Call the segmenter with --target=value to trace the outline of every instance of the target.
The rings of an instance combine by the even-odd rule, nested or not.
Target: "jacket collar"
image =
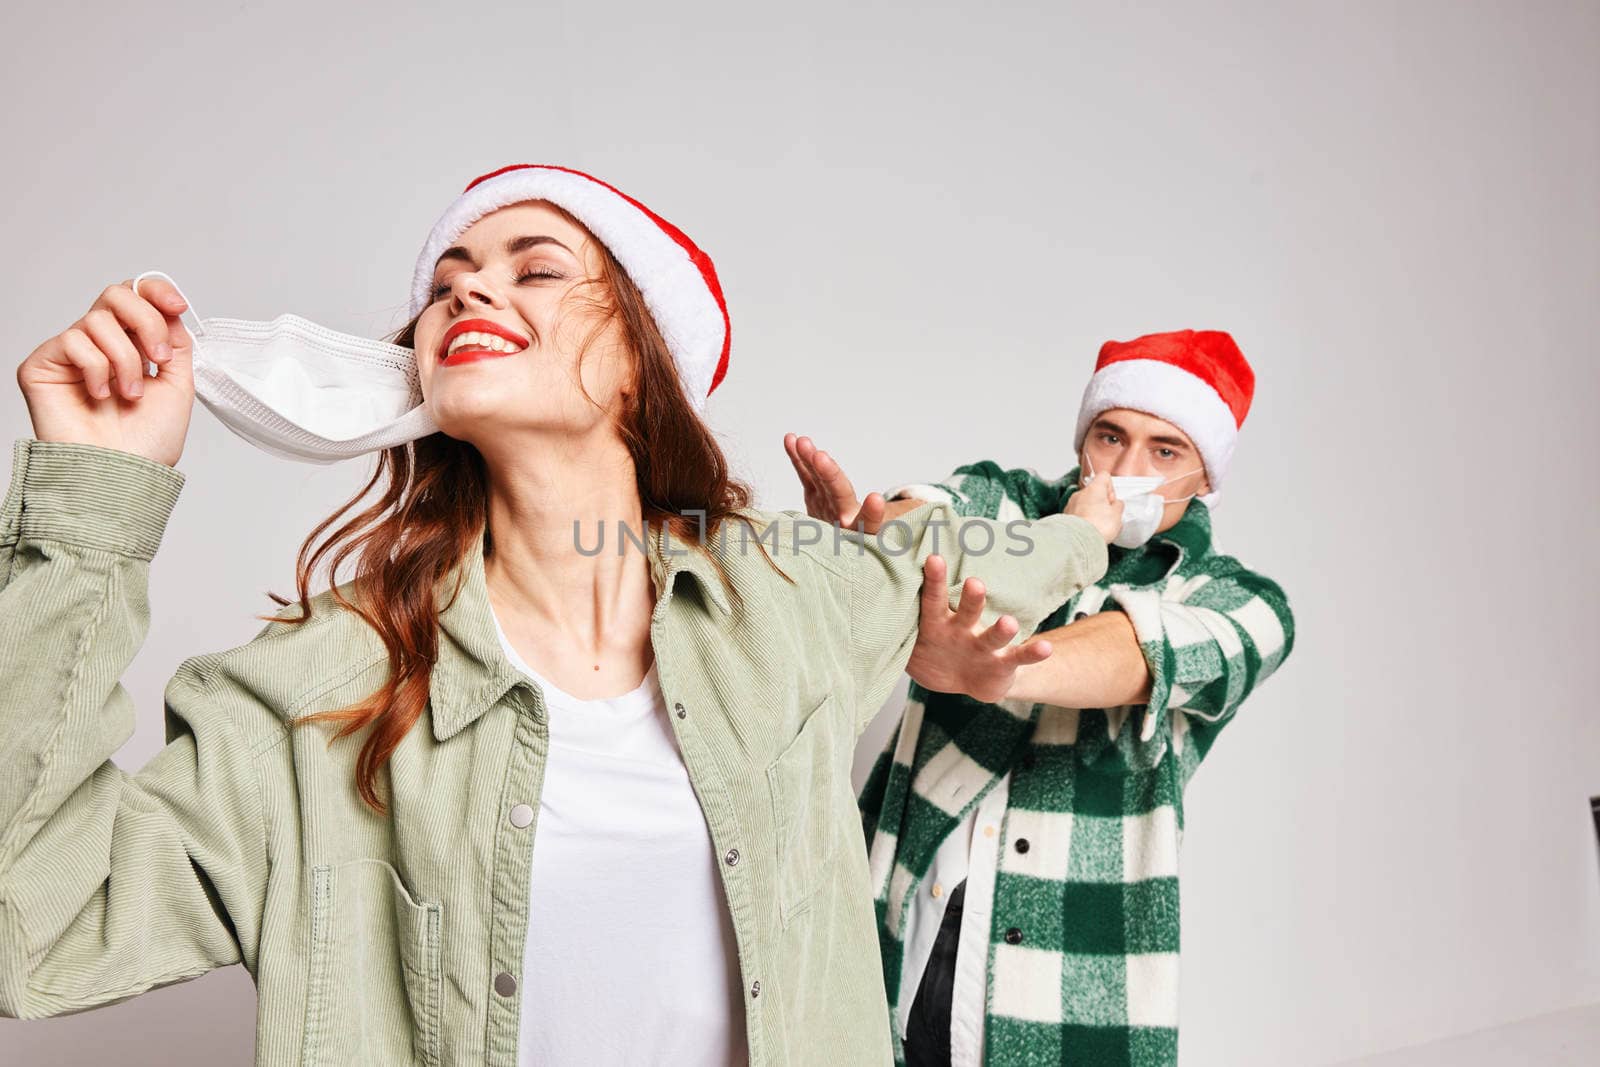
[[[1168,546],[1172,551],[1173,562],[1169,572],[1182,565],[1185,560],[1202,556],[1210,551],[1212,539],[1212,526],[1209,507],[1197,497],[1190,500],[1181,518],[1169,529],[1153,536],[1148,544],[1160,544]]]
[[[528,681],[506,658],[496,628],[487,592],[482,535],[474,536],[463,560],[436,585],[436,603],[442,606],[439,617],[439,646],[430,681],[431,717],[435,739],[442,742],[464,729],[518,685]],[[678,574],[689,573],[700,584],[703,597],[725,616],[733,613],[722,580],[711,560],[691,545],[674,539],[665,539],[660,525],[654,523],[650,535],[644,538],[652,576],[658,594],[656,614],[674,592]],[[716,553],[717,538],[710,538],[706,546]],[[452,600],[459,575],[462,584]]]

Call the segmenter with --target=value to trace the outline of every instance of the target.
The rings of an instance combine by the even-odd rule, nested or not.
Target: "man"
[[[1213,547],[1210,516],[1253,393],[1254,373],[1226,332],[1187,330],[1104,344],[1080,405],[1074,440],[1080,465],[1057,481],[983,462],[962,466],[940,483],[905,485],[859,504],[839,465],[802,438],[789,445],[813,515],[869,528],[935,498],[950,502],[961,515],[1031,519],[1060,510],[1088,478],[1109,477],[1123,506],[1123,528],[1110,549],[1108,573],[1046,618],[1022,655],[1002,653],[1016,628],[1006,617],[980,633],[981,583],[969,578],[958,612],[971,628],[927,627],[906,667],[913,680],[898,729],[879,756],[860,797],[876,892],[879,929],[898,1062],[976,1067],[978,1063],[1172,1064],[1177,1056],[1179,915],[1178,860],[1184,785],[1242,701],[1289,656],[1294,640],[1293,618],[1281,588]]]

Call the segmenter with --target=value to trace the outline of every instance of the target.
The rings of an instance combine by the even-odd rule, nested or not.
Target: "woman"
[[[833,531],[796,513],[753,510],[698,412],[727,367],[727,326],[711,261],[678,230],[604,182],[563,168],[521,166],[475,179],[437,222],[417,261],[409,322],[395,340],[414,349],[424,399],[441,432],[380,455],[385,494],[311,553],[312,542],[357,500],[314,529],[299,556],[298,601],[242,646],[185,660],[165,690],[169,745],[135,776],[109,761],[133,723],[120,677],[148,626],[147,571],[185,476],[176,471],[193,402],[190,339],[177,320],[185,302],[166,282],[110,286],[78,324],[42,345],[18,369],[37,439],[17,441],[0,538],[0,1014],[61,1015],[243,961],[258,985],[257,1063],[888,1063],[891,1047],[861,828],[849,779],[852,742],[891,692],[914,643],[919,594],[949,604],[936,547],[958,581],[982,571],[992,607],[1028,628],[1103,572],[1115,506],[1106,493],[1020,530],[989,526],[990,551],[964,548],[942,503],[904,515],[902,543]],[[356,578],[310,598],[309,574],[336,543],[332,567],[359,550]]]

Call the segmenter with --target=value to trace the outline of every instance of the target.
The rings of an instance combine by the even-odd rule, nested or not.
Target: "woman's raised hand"
[[[1118,536],[1122,529],[1124,504],[1116,498],[1110,477],[1086,479],[1079,489],[1069,497],[1063,510],[1067,514],[1076,515],[1092,523],[1108,544]]]
[[[181,455],[193,407],[192,339],[178,317],[188,306],[170,281],[149,276],[134,293],[130,279],[107,287],[84,315],[65,330],[41,343],[18,367],[17,376],[38,441],[75,442],[115,448],[175,467]],[[145,375],[146,358],[158,367],[155,378]]]

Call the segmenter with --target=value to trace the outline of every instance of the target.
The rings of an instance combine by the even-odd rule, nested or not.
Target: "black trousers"
[[[951,891],[929,960],[918,987],[909,1016],[904,1044],[907,1067],[949,1067],[951,1059],[950,1040],[951,1011],[957,951],[964,904],[965,879]]]

